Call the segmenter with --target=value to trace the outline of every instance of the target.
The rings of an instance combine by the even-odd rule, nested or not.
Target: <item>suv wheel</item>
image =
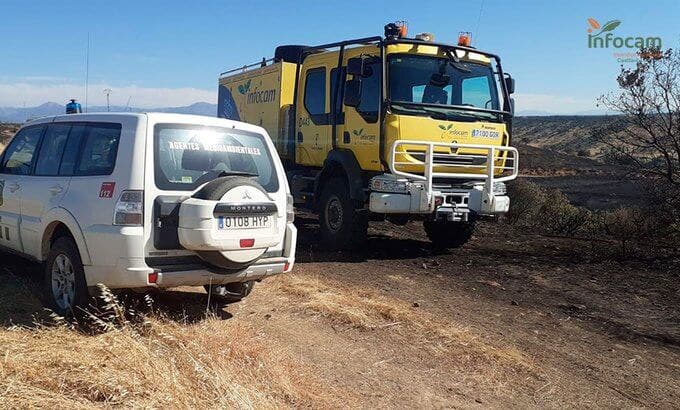
[[[43,292],[48,306],[56,313],[62,316],[72,316],[77,308],[86,306],[89,297],[83,267],[77,247],[72,239],[65,237],[60,237],[52,245],[46,261],[43,284]]]
[[[213,300],[224,303],[229,303],[238,302],[250,294],[254,286],[254,281],[248,281],[246,282],[233,283],[224,285],[205,285],[204,288],[210,295]]]
[[[367,213],[356,209],[356,205],[349,195],[349,190],[345,181],[340,178],[333,178],[327,181],[321,192],[319,217],[321,234],[323,244],[333,250],[342,249],[357,248],[365,243],[368,225]]]
[[[424,223],[424,228],[428,237],[432,242],[435,248],[442,249],[447,249],[460,247],[470,240],[474,232],[475,226],[474,221],[462,222],[450,222],[425,220]]]

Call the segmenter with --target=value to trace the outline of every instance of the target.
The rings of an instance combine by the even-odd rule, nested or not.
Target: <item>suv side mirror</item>
[[[344,105],[351,107],[356,107],[360,104],[361,98],[362,78],[356,75],[352,80],[345,81],[344,102],[343,100]]]
[[[509,94],[513,94],[515,91],[515,81],[508,73],[508,76],[504,78],[505,84],[506,89],[507,89]]]

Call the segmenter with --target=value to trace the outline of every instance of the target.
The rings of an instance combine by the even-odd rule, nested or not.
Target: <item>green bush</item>
[[[591,219],[591,214],[588,210],[572,205],[564,194],[557,189],[547,190],[523,179],[519,179],[508,185],[508,194],[511,199],[511,207],[505,219],[511,224],[545,233],[574,235],[583,230],[585,226],[589,224]]]
[[[508,194],[511,199],[511,206],[505,220],[510,224],[529,231],[542,233],[584,237],[596,239],[613,239],[619,242],[622,254],[627,255],[630,251],[633,244],[651,245],[662,242],[667,245],[680,244],[680,222],[674,213],[660,208],[644,210],[628,208],[594,212],[571,204],[565,194],[556,189],[546,189],[523,179],[519,179],[508,185]]]
[[[522,226],[533,226],[537,218],[540,211],[540,207],[546,202],[546,193],[542,188],[535,184],[529,182],[524,179],[518,179],[508,184],[508,194],[511,199],[511,205],[509,211],[506,215],[506,219],[510,224]]]

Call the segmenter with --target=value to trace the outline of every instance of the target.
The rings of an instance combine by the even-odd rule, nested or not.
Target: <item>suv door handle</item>
[[[51,194],[55,195],[59,194],[63,192],[63,187],[59,185],[56,185],[48,189]]]
[[[10,183],[12,184],[8,185],[8,190],[13,193],[15,192],[21,188],[19,184],[15,183]]]

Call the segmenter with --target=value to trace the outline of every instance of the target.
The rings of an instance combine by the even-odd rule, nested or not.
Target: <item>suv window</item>
[[[155,180],[157,188],[165,190],[180,190],[193,191],[201,185],[222,175],[241,175],[252,176],[268,192],[275,192],[279,190],[278,178],[271,155],[263,135],[241,130],[180,124],[157,124],[154,129],[155,171]]]
[[[325,114],[326,86],[326,75],[325,68],[319,68],[308,71],[306,75],[304,101],[304,105],[309,114],[313,116]]]
[[[19,131],[5,151],[0,172],[7,174],[22,175],[30,175],[36,150],[45,126],[31,126],[23,129]]]
[[[101,123],[91,124],[88,123],[85,140],[82,144],[81,152],[75,174],[79,176],[93,176],[110,175],[113,171],[116,160],[121,131],[121,124],[115,124]]]
[[[59,175],[70,176],[74,174],[75,167],[80,147],[84,136],[87,130],[87,126],[82,123],[77,123],[72,125],[69,134],[68,139],[65,145],[59,170]]]
[[[45,133],[36,162],[35,175],[50,176],[58,175],[60,164],[71,126],[70,124],[49,124]]]

